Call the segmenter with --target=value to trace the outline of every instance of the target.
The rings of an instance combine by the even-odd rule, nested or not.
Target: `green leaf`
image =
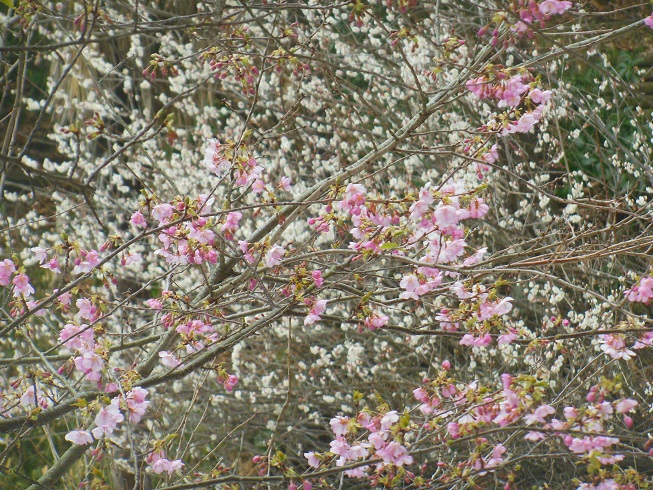
[[[14,7],[13,2],[12,0],[0,0],[0,3],[2,3],[11,9],[15,8]]]
[[[383,250],[389,250],[394,249],[399,247],[400,246],[394,243],[388,242],[380,246],[380,249]]]

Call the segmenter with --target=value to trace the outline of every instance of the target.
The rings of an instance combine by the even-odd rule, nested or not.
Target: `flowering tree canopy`
[[[234,1],[0,0],[0,126],[2,130],[0,196],[0,473],[11,488],[444,488],[522,488],[637,489],[653,484],[653,441],[650,412],[653,407],[653,287],[651,221],[653,134],[650,90],[653,8],[625,1],[505,0]]]

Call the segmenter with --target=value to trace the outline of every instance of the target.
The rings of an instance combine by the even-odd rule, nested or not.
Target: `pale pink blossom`
[[[307,460],[310,467],[316,468],[316,469],[320,467],[320,462],[318,458],[315,455],[314,451],[312,451],[304,453],[304,456]]]
[[[161,360],[161,363],[165,366],[172,368],[177,367],[180,363],[176,356],[167,351],[162,351],[158,354]]]
[[[30,300],[26,302],[27,309],[31,311],[35,309],[39,304],[37,301]],[[34,313],[35,316],[45,316],[46,314],[46,309],[42,308],[35,312]]]
[[[653,14],[652,14],[644,19],[644,24],[650,28],[653,29]]]
[[[460,216],[458,210],[454,206],[450,205],[442,205],[437,207],[434,213],[435,223],[441,228],[457,225],[460,220]]]
[[[351,213],[352,214],[360,214],[360,207],[365,201],[365,188],[360,184],[350,184],[346,188],[343,200],[340,203],[340,209]]]
[[[416,275],[412,274],[410,275],[404,276],[400,282],[400,286],[407,291],[401,293],[400,298],[403,299],[413,299],[418,300],[419,298],[418,294],[415,292],[420,285],[420,283]]]
[[[623,414],[634,410],[638,403],[636,400],[630,399],[623,399],[616,403],[616,409],[617,413]]]
[[[281,263],[281,260],[285,253],[285,249],[279,245],[275,245],[270,248],[265,257],[265,263],[266,267],[271,268]]]
[[[23,394],[20,399],[20,403],[23,407],[38,406],[42,408],[48,408],[50,405],[50,400],[41,389],[37,387],[36,389],[32,383],[26,390]]]
[[[338,436],[346,435],[347,431],[347,427],[349,422],[349,417],[342,416],[338,416],[330,419],[330,425],[334,434]]]
[[[137,212],[133,213],[130,219],[130,223],[135,226],[140,228],[144,228],[147,227],[147,223],[144,216],[140,211],[135,211]]]
[[[90,432],[80,430],[70,431],[67,435],[66,433],[65,439],[75,444],[80,445],[87,445],[93,443],[93,438]]]
[[[159,225],[169,221],[173,214],[174,210],[173,206],[168,203],[163,203],[158,205],[153,208],[151,214],[153,218],[159,221]]]
[[[102,357],[92,350],[88,350],[81,355],[74,358],[75,368],[83,373],[84,373],[87,380],[92,381],[99,381],[101,378],[101,372],[104,366],[104,361]]]
[[[80,257],[75,260],[75,266],[73,270],[73,274],[88,273],[92,271],[100,262],[99,256],[97,250],[91,250],[89,251],[84,251],[80,252]]]
[[[409,455],[407,449],[397,442],[390,442],[385,448],[377,449],[376,454],[383,459],[384,462],[388,464],[393,464],[397,466],[402,466],[405,464],[413,464],[413,457]]]
[[[641,302],[647,305],[653,298],[653,277],[648,276],[641,279],[640,283],[631,289],[625,291],[626,298],[632,302]]]
[[[371,330],[374,330],[378,328],[381,328],[387,324],[390,318],[386,315],[380,315],[375,313],[365,318],[364,325]]]
[[[29,282],[29,278],[26,274],[22,273],[17,275],[13,278],[12,283],[14,286],[14,290],[13,294],[15,298],[21,295],[28,297],[35,292],[35,291]]]
[[[599,342],[603,351],[615,359],[622,359],[627,361],[636,356],[634,352],[626,347],[625,338],[621,335],[617,334],[601,335],[599,338]]]
[[[520,75],[515,75],[507,81],[504,88],[499,92],[499,99],[498,107],[516,107],[521,101],[521,95],[528,91],[528,85],[523,83],[523,77]]]
[[[144,414],[151,402],[144,400],[148,394],[148,390],[140,387],[135,387],[126,394],[125,401],[130,414],[130,423],[138,423]]]
[[[545,419],[546,417],[555,413],[555,409],[549,405],[544,404],[540,406],[532,413],[525,416],[524,419],[526,425],[532,425],[537,422],[544,424],[546,421]]]
[[[393,410],[388,412],[382,417],[381,422],[381,430],[386,431],[384,430],[389,430],[392,425],[399,421],[399,416],[397,412]]]
[[[545,0],[539,4],[539,9],[542,14],[547,15],[562,14],[568,10],[572,7],[572,2],[565,0]]]
[[[0,261],[0,286],[8,286],[11,282],[11,276],[16,270],[15,264],[9,259],[5,259],[2,261]]]
[[[57,257],[53,257],[52,259],[42,265],[41,264],[41,268],[47,269],[53,272],[57,273],[61,273],[61,271],[59,267],[59,262]]]
[[[537,87],[529,92],[529,97],[532,102],[536,104],[546,104],[551,99],[552,93],[550,90],[543,91]]]
[[[417,400],[423,403],[427,403],[429,401],[429,397],[428,393],[422,388],[420,387],[413,390],[413,394],[416,400]]]
[[[343,456],[341,457],[348,458],[350,450],[350,446],[346,440],[341,436],[337,436],[335,440],[330,442],[330,452],[336,455]]]
[[[156,310],[160,310],[164,307],[163,306],[161,299],[155,298],[151,298],[145,302],[149,308]]]
[[[79,309],[79,315],[84,319],[89,321],[93,321],[97,319],[99,312],[98,308],[94,306],[90,300],[83,298],[81,298],[76,301],[76,305]]]
[[[285,191],[288,192],[292,191],[291,190],[291,181],[290,177],[285,176],[280,179],[279,187]]]
[[[317,300],[314,304],[304,321],[304,325],[310,325],[321,319],[321,316],[324,312],[326,308],[327,300]]]
[[[256,179],[252,185],[252,190],[257,194],[261,193],[265,188],[265,183],[260,179]]]
[[[60,333],[58,340],[70,349],[75,349],[79,350],[86,349],[92,349],[94,345],[94,333],[92,328],[90,328],[85,324],[80,325],[66,324]]]
[[[242,213],[236,211],[234,212],[230,212],[227,216],[224,223],[221,227],[221,231],[231,233],[235,231],[239,228],[239,223],[242,218]]]
[[[39,264],[43,264],[47,259],[47,251],[44,249],[40,247],[35,247],[31,248],[31,250],[34,254],[35,258],[39,261]]]
[[[119,404],[119,398],[116,397],[111,401],[110,405],[103,407],[96,416],[94,421],[97,427],[92,430],[92,434],[96,439],[100,439],[104,435],[108,436],[112,434],[118,424],[124,420],[124,416],[120,413]]]
[[[217,139],[209,139],[207,149],[205,153],[203,162],[210,171],[219,176],[221,176],[229,167],[229,162],[224,157],[221,150],[221,145]]]
[[[157,454],[157,456],[152,457],[148,456],[146,460],[150,466],[151,470],[156,474],[159,474],[165,472],[170,476],[177,471],[183,469],[184,463],[179,459],[171,461],[164,457],[162,457],[166,454],[162,451],[157,452],[151,454]]]
[[[386,437],[384,433],[374,432],[373,432],[369,434],[368,439],[370,443],[374,448],[379,449],[385,447],[386,443],[385,438]]]

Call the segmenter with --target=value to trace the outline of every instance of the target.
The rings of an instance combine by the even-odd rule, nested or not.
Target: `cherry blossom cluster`
[[[215,79],[226,79],[229,75],[233,76],[236,81],[240,82],[242,89],[242,93],[246,95],[254,95],[256,92],[255,88],[257,78],[259,71],[252,58],[246,55],[230,54],[221,55],[219,51],[215,49],[210,49],[203,55],[203,59],[208,61],[209,66],[214,73]]]
[[[535,127],[542,117],[543,111],[552,96],[552,91],[538,88],[535,80],[529,72],[512,73],[508,70],[498,66],[493,66],[488,68],[484,74],[476,78],[468,80],[466,84],[467,89],[481,100],[487,99],[496,100],[498,108],[506,108],[504,115],[490,120],[482,129],[498,132],[502,136],[515,133],[526,133]]]
[[[330,453],[320,454],[310,451],[304,454],[310,466],[317,469],[335,459],[336,466],[343,466],[368,459],[381,461],[367,465],[361,465],[349,470],[345,470],[344,474],[351,478],[364,478],[369,476],[372,481],[383,478],[395,473],[398,467],[413,464],[414,460],[403,442],[403,436],[410,417],[400,415],[397,411],[392,410],[376,415],[361,410],[355,419],[344,416],[339,416],[331,419],[330,426],[335,437],[330,443]],[[362,430],[367,431],[364,436],[357,434]]]
[[[130,423],[135,424],[140,421],[150,403],[146,398],[148,394],[148,390],[139,387],[135,387],[123,395],[119,395],[113,398],[108,405],[101,407],[96,416],[93,423],[94,428],[85,430],[75,430],[68,433],[64,438],[78,445],[84,445],[91,444],[94,438],[99,441],[102,437],[110,437],[119,424],[125,420],[125,415],[127,415]]]
[[[162,257],[170,264],[201,264],[205,262],[216,263],[218,259],[218,251],[215,246],[216,234],[212,229],[214,225],[214,219],[201,216],[211,213],[214,199],[203,194],[195,199],[185,199],[177,198],[171,203],[163,202],[152,207],[150,217],[158,222],[158,227],[164,227],[157,237],[162,246],[153,253]],[[228,217],[222,228],[227,237],[232,237],[240,219],[240,214]],[[131,223],[138,228],[145,228],[149,226],[144,214],[140,211],[136,211],[131,218]],[[174,221],[183,221],[174,225]]]
[[[35,291],[31,285],[30,280],[23,270],[17,269],[13,261],[9,259],[5,259],[0,262],[0,286],[13,286],[13,296],[18,297],[22,296],[27,297],[31,296]]]
[[[153,473],[158,474],[166,472],[170,476],[177,471],[179,471],[183,468],[184,464],[180,459],[172,460],[172,461],[166,458],[166,453],[163,449],[159,449],[152,452],[147,456],[146,461],[150,466]]]
[[[640,404],[637,400],[618,396],[622,386],[621,381],[606,379],[590,388],[585,405],[563,407],[561,419],[554,417],[560,410],[545,402],[547,383],[527,375],[515,377],[505,372],[501,377],[503,387],[497,394],[475,382],[468,384],[459,383],[449,374],[451,363],[444,361],[438,377],[424,380],[421,386],[413,391],[414,398],[421,404],[417,407],[425,421],[416,424],[416,416],[389,410],[374,416],[364,408],[355,418],[343,416],[334,417],[330,422],[334,436],[328,453],[305,452],[309,467],[320,469],[331,465],[340,466],[356,464],[355,468],[344,471],[351,478],[368,478],[371,483],[378,483],[384,472],[393,472],[399,467],[413,465],[414,459],[410,452],[411,448],[402,441],[413,440],[416,449],[427,440],[436,444],[448,441],[449,446],[462,439],[475,443],[476,449],[456,464],[440,461],[436,466],[444,471],[438,479],[442,483],[450,482],[455,475],[471,470],[481,476],[499,469],[509,458],[508,450],[502,442],[491,443],[484,433],[492,433],[493,429],[514,426],[527,431],[522,439],[535,443],[547,439],[559,441],[581,460],[598,468],[622,461],[625,455],[614,452],[620,441],[619,437],[609,435],[610,426],[621,423],[629,429],[634,425],[632,414]],[[408,471],[401,473],[416,484],[430,485],[428,481]],[[361,430],[369,431],[363,436]]]
[[[498,45],[501,35],[500,26],[503,21],[510,26],[510,31],[517,39],[524,36],[533,37],[534,33],[533,26],[542,29],[546,27],[546,22],[556,15],[562,15],[574,6],[571,1],[563,0],[544,0],[540,1],[528,0],[519,0],[516,2],[511,2],[508,11],[499,13],[494,16],[491,23],[483,27],[478,33],[481,36],[485,36],[492,28],[490,44],[494,46]],[[505,42],[516,40],[512,38],[508,38]]]

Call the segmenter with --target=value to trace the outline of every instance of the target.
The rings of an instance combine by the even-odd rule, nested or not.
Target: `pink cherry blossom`
[[[435,221],[438,226],[442,228],[457,225],[460,220],[458,209],[451,205],[444,205],[436,208],[434,215]]]
[[[322,272],[319,270],[315,270],[311,272],[311,275],[315,284],[315,286],[319,288],[323,285],[325,280],[322,276]]]
[[[227,392],[232,392],[235,386],[238,382],[238,377],[234,375],[229,375],[225,381],[224,386]]]
[[[327,300],[317,300],[314,304],[304,321],[304,325],[310,325],[321,319],[321,316],[324,312],[326,308]]]
[[[183,468],[184,464],[180,459],[171,461],[165,457],[165,453],[162,451],[158,451],[149,455],[146,461],[150,466],[151,470],[156,474],[167,472],[169,476]]]
[[[386,443],[385,439],[386,439],[387,435],[382,433],[377,432],[373,432],[368,435],[368,440],[374,448],[379,449],[385,447]]]
[[[75,349],[79,350],[86,349],[92,349],[94,345],[94,333],[92,328],[90,328],[85,324],[80,325],[66,324],[60,333],[58,340],[63,343],[70,349]]]
[[[419,297],[416,292],[415,292],[420,285],[420,283],[416,275],[411,274],[403,277],[403,278],[400,282],[400,287],[406,290],[405,292],[400,295],[400,298],[405,299],[414,299],[418,301]]]
[[[17,275],[13,278],[12,283],[14,286],[14,290],[13,295],[16,297],[22,295],[26,297],[34,293],[35,291],[29,282],[29,278],[26,274],[22,273]]]
[[[239,223],[242,218],[242,213],[235,211],[237,212],[232,212],[228,213],[227,218],[226,216],[225,222],[221,227],[221,231],[226,232],[232,232],[236,231],[239,227]]]
[[[133,213],[130,220],[130,223],[135,226],[140,228],[144,228],[147,227],[147,223],[143,214],[139,211],[138,211],[134,213]]]
[[[86,320],[91,321],[95,321],[99,315],[99,310],[93,304],[89,299],[81,298],[76,301],[76,305],[79,309],[79,316]]]
[[[631,289],[625,291],[626,298],[632,302],[641,302],[647,305],[653,298],[653,277],[649,276],[642,278],[638,285],[635,286]]]
[[[130,414],[130,423],[138,423],[151,402],[144,400],[148,394],[148,390],[140,387],[135,387],[126,394],[125,401]]]
[[[390,427],[400,420],[397,411],[393,410],[388,412],[382,417],[381,422],[381,430],[385,431],[386,430],[390,429]]]
[[[505,88],[501,92],[499,97],[500,99],[498,105],[500,107],[516,107],[521,101],[521,95],[528,91],[528,86],[522,82],[523,78],[521,75],[517,75],[510,78],[506,84]]]
[[[383,459],[384,462],[388,464],[393,464],[397,466],[402,466],[405,464],[413,464],[413,457],[409,455],[407,449],[397,442],[390,442],[385,448],[377,449],[376,454]]]
[[[603,335],[599,336],[599,342],[603,351],[615,359],[622,359],[627,361],[636,356],[634,352],[626,347],[626,344],[623,335],[618,334]]]
[[[544,404],[540,406],[532,413],[525,416],[524,419],[526,425],[531,425],[537,422],[542,423],[542,424],[546,423],[545,417],[546,417],[555,413],[555,409],[549,405]]]
[[[330,449],[331,453],[347,458],[349,455],[350,450],[350,446],[346,440],[341,436],[337,436],[335,440],[331,441],[330,445]]]
[[[163,307],[162,301],[159,299],[155,298],[151,298],[145,302],[149,308],[156,310],[161,310]]]
[[[288,192],[292,191],[291,190],[291,181],[290,177],[285,176],[280,179],[279,187],[285,191]]]
[[[420,387],[413,390],[413,394],[416,400],[417,400],[423,403],[427,403],[429,399],[429,395],[428,394],[424,389]]]
[[[40,247],[35,247],[31,248],[31,250],[34,254],[35,258],[39,261],[39,264],[43,264],[47,259],[47,251],[44,249]]]
[[[93,438],[90,432],[81,430],[70,431],[67,435],[66,433],[65,439],[78,445],[87,445],[93,443]]]
[[[533,103],[538,104],[546,104],[551,99],[552,93],[550,90],[543,91],[539,88],[535,88],[529,92],[528,96]]]
[[[230,166],[228,161],[224,157],[221,151],[221,143],[216,139],[209,139],[207,149],[205,153],[203,163],[210,171],[219,176],[221,176]]]
[[[87,380],[92,381],[99,381],[101,378],[101,372],[104,366],[104,359],[94,351],[88,350],[81,355],[74,358],[75,368],[83,373],[84,373]]]
[[[16,270],[15,264],[9,259],[5,259],[2,261],[0,261],[0,286],[8,286],[11,282],[11,276]]]
[[[21,396],[19,401],[21,406],[26,407],[37,406],[45,409],[50,406],[50,400],[40,388],[36,387],[32,384],[26,390]]]
[[[318,458],[315,455],[314,451],[312,451],[304,453],[304,456],[307,460],[310,467],[316,468],[316,469],[320,467],[320,462]]]
[[[285,249],[278,245],[273,245],[267,253],[265,257],[265,263],[266,267],[271,268],[281,263],[281,260],[285,253]]]
[[[162,351],[158,354],[161,360],[161,363],[165,366],[172,368],[177,367],[180,363],[176,356],[167,351]]]
[[[88,273],[92,271],[100,262],[97,250],[91,250],[89,251],[80,251],[80,257],[75,260],[75,266],[73,270],[73,274]]]
[[[371,330],[374,330],[378,328],[381,328],[387,324],[390,318],[386,315],[373,314],[365,318],[364,325]]]
[[[108,436],[112,434],[118,424],[124,420],[124,416],[120,413],[119,404],[119,398],[115,397],[111,402],[110,405],[103,407],[96,416],[94,421],[97,427],[92,430],[92,434],[96,439],[100,439],[104,435]]]
[[[637,407],[638,403],[636,400],[630,399],[623,399],[616,403],[616,409],[617,413],[623,414],[632,411]]]
[[[341,436],[346,435],[347,431],[347,427],[349,422],[349,417],[339,416],[330,419],[330,425],[334,434],[337,436]]]
[[[153,208],[151,213],[152,217],[158,221],[160,225],[169,221],[173,214],[174,210],[173,206],[168,203],[163,203],[158,205]]]
[[[359,214],[360,210],[359,209],[361,205],[365,202],[365,188],[360,184],[350,184],[346,188],[343,200],[340,203],[340,208],[344,211],[350,212],[352,214]]]
[[[565,0],[545,0],[539,4],[539,9],[542,14],[549,15],[558,14],[562,14],[572,7],[572,2]]]

